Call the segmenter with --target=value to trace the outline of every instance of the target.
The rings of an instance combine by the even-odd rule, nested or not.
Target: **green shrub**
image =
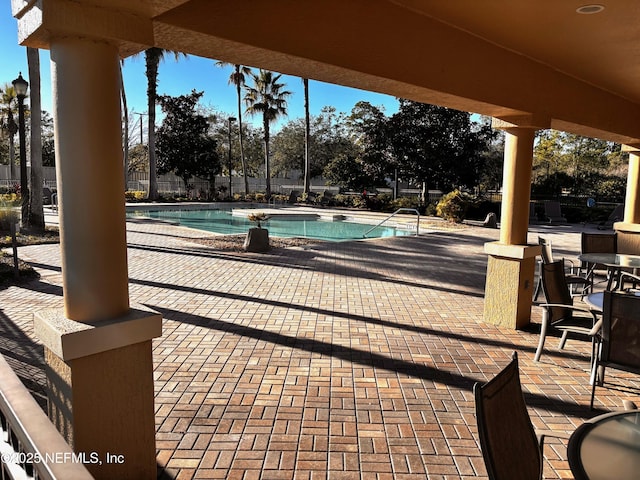
[[[352,195],[352,206],[355,208],[367,208],[367,200],[363,196],[357,195]]]
[[[373,211],[388,211],[391,209],[392,195],[385,193],[372,196],[366,196],[366,203],[368,208]]]
[[[0,207],[12,207],[19,206],[21,202],[21,198],[19,194],[15,193],[4,193],[0,195]]]
[[[391,211],[395,211],[400,208],[410,208],[419,209],[420,205],[420,201],[418,197],[399,197],[391,201],[390,206]]]
[[[456,189],[454,191],[444,195],[438,203],[436,209],[437,215],[447,220],[460,223],[465,219],[467,210],[472,202],[472,197],[469,195]]]
[[[131,202],[136,202],[144,200],[146,197],[146,192],[144,191],[126,191],[125,193],[125,197],[126,201]]]
[[[495,213],[499,217],[501,207],[500,203],[490,201],[483,197],[474,197],[471,202],[466,213],[466,218],[470,219],[483,220],[485,219],[488,213]]]
[[[0,231],[9,232],[11,224],[15,224],[19,222],[21,213],[20,210],[20,197],[14,193],[12,194],[4,194],[0,195]]]
[[[343,207],[352,207],[353,205],[352,196],[343,194],[336,194],[334,197],[334,202],[336,206]]]
[[[613,207],[606,207],[596,206],[591,208],[584,206],[563,206],[562,209],[563,216],[566,218],[568,223],[598,223],[606,221],[611,213],[613,212]]]
[[[437,204],[433,203],[429,203],[425,206],[424,211],[424,215],[431,216],[437,216]]]

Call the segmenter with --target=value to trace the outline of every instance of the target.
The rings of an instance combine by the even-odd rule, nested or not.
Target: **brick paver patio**
[[[435,230],[415,237],[324,244],[301,248],[278,249],[266,254],[223,253],[188,240],[209,234],[161,223],[132,222],[128,223],[130,300],[158,310],[164,317],[163,336],[154,342],[158,466],[160,478],[193,479],[450,479],[487,477],[477,442],[472,386],[491,377],[507,364],[514,349],[519,352],[526,398],[535,427],[570,432],[585,419],[608,410],[620,409],[622,398],[638,399],[635,377],[611,372],[608,376],[615,388],[598,389],[595,412],[589,411],[589,343],[571,339],[563,352],[557,349],[557,338],[551,338],[540,363],[533,363],[541,308],[533,307],[533,326],[526,331],[509,331],[482,322],[486,259],[482,244],[498,238],[498,231],[473,227]],[[35,309],[62,306],[59,248],[56,244],[21,248],[19,253],[40,271],[41,280],[0,291],[1,350],[23,381],[44,405],[42,349],[33,335],[32,314]],[[579,250],[579,228],[534,226],[529,240],[535,243],[537,230],[551,236],[558,256],[575,257]],[[546,450],[545,478],[571,478],[562,441],[553,442]]]

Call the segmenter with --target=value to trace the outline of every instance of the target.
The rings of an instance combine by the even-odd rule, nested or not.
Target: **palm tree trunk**
[[[308,196],[310,188],[310,158],[309,154],[310,144],[310,125],[309,102],[309,92],[308,79],[303,77],[304,93],[305,123],[305,135],[304,180],[304,193]]]
[[[126,192],[127,191],[129,160],[129,117],[126,93],[124,85],[122,70],[122,63],[120,63],[119,69],[120,79],[121,98],[122,102],[123,112],[123,164],[124,186]]]
[[[238,116],[239,136],[239,140],[241,160],[245,189],[245,195],[249,194],[249,189],[247,172],[247,168],[244,150],[243,137],[242,109],[241,98],[241,83],[236,84],[237,89],[238,107]],[[236,63],[235,67],[237,76],[241,75],[240,74],[240,65]]]
[[[265,113],[263,117],[264,135],[265,161],[265,184],[266,182],[265,192],[266,200],[269,201],[271,196],[271,174],[270,169],[269,146],[270,135],[269,126],[269,121]]]
[[[14,140],[15,133],[10,133],[9,138],[9,153],[10,175],[10,180],[16,180],[15,163],[15,138]]]
[[[158,199],[157,168],[155,152],[155,111],[157,92],[157,84],[158,66],[160,58],[156,48],[152,48],[145,51],[148,86],[147,92],[148,100],[148,133],[149,167],[149,186],[148,199],[154,201]]]
[[[39,50],[35,48],[27,47],[27,55],[30,85],[30,107],[31,111],[30,124],[31,122],[30,135],[31,189],[29,203],[29,225],[31,229],[38,231],[44,231],[45,225],[43,206],[43,179],[42,156],[42,123],[40,73]]]

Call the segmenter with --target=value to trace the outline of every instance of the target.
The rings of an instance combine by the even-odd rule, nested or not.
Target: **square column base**
[[[93,476],[97,479],[155,479],[157,475],[155,433],[154,390],[152,351],[152,338],[161,336],[161,316],[150,309],[130,309],[123,318],[99,322],[93,325],[83,324],[66,319],[60,311],[46,311],[37,313],[34,322],[36,331],[45,345],[45,354],[49,418],[65,438]]]
[[[540,246],[502,245],[498,243],[485,244],[485,251],[489,254],[486,281],[484,309],[484,322],[513,329],[520,329],[526,327],[530,322],[534,282],[535,258],[541,251]]]

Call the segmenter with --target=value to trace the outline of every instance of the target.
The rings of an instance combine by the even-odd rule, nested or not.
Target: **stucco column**
[[[640,255],[640,145],[623,145],[622,150],[629,153],[629,163],[623,221],[614,223],[614,228],[617,233],[617,248],[619,253],[628,253]]]
[[[125,313],[129,306],[125,219],[124,184],[122,170],[120,97],[119,92],[118,53],[116,47],[105,43],[66,39],[52,42],[51,49],[54,107],[56,158],[62,251],[65,313],[68,319],[89,323]]]
[[[640,148],[632,146],[624,145],[623,150],[629,152],[629,163],[624,214],[624,223],[635,224],[640,224]]]
[[[531,190],[531,177],[533,157],[533,146],[535,130],[530,128],[507,128],[505,132],[504,163],[503,172],[503,191],[501,211],[500,243],[507,245],[523,245],[527,243],[527,237],[529,217],[529,206]]]
[[[489,254],[485,292],[484,319],[488,323],[515,328],[521,328],[529,323],[531,312],[535,258],[540,251],[540,246],[527,246],[527,240],[533,147],[535,129],[531,127],[519,127],[494,120],[494,128],[502,128],[505,132],[505,143],[500,233],[500,241],[485,244],[485,252]]]
[[[122,163],[118,49],[108,42],[65,36],[52,38],[50,42],[52,69],[54,115],[64,301],[64,310],[48,310],[35,313],[34,329],[44,344],[49,402],[49,416],[76,452],[89,461],[87,467],[96,479],[139,479],[156,477],[152,339],[161,335],[161,319],[158,314],[143,307],[130,308],[128,292],[127,248]]]

